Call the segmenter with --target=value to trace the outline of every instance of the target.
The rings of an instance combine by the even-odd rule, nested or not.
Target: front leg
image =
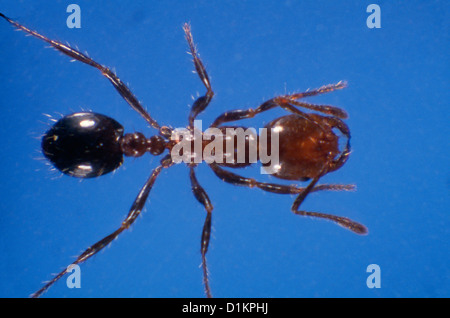
[[[222,168],[216,164],[210,164],[209,166],[218,177],[225,182],[235,185],[239,186],[243,186],[251,188],[258,188],[264,191],[279,194],[297,194],[304,193],[306,187],[298,187],[294,185],[287,185],[272,183],[264,182],[260,182],[252,178],[244,177]],[[340,184],[322,184],[313,187],[309,192],[327,191],[350,191],[355,190],[355,185],[347,184],[348,185]]]
[[[319,212],[311,212],[307,211],[299,210],[299,208],[302,203],[307,196],[312,191],[319,180],[324,174],[323,172],[319,176],[315,177],[310,183],[297,197],[293,204],[291,209],[293,213],[298,215],[314,217],[326,219],[334,222],[343,227],[348,229],[357,234],[363,235],[368,233],[367,228],[363,225],[348,218],[323,213]]]
[[[296,114],[309,120],[309,118],[306,113],[302,112],[298,107],[300,107],[319,112],[340,118],[347,118],[347,113],[340,108],[328,105],[319,105],[296,101],[299,99],[323,94],[342,89],[346,87],[346,83],[341,81],[335,84],[331,84],[320,87],[320,88],[305,92],[288,95],[278,96],[271,99],[265,102],[253,110],[252,108],[245,110],[234,110],[226,112],[217,117],[211,126],[212,127],[216,127],[229,122],[252,118],[261,113],[279,106],[289,112]]]

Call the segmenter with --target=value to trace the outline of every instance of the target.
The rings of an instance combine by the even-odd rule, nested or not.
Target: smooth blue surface
[[[208,255],[212,291],[216,297],[446,297],[450,296],[449,249],[449,59],[448,1],[381,1],[381,29],[367,29],[366,22],[368,1],[165,1],[159,4],[148,1],[111,1],[105,2],[77,1],[82,11],[82,29],[66,28],[66,8],[72,1],[13,1],[1,4],[0,12],[49,37],[70,43],[103,64],[114,68],[158,122],[180,128],[186,124],[192,95],[203,94],[205,89],[193,70],[182,29],[183,22],[191,22],[194,38],[211,78],[216,97],[202,117],[205,128],[218,114],[230,109],[255,107],[274,96],[347,80],[348,89],[308,100],[312,102],[331,104],[345,108],[350,113],[353,152],[344,168],[323,178],[324,183],[355,183],[357,192],[314,193],[304,202],[303,209],[346,216],[366,224],[370,235],[361,237],[329,222],[296,216],[289,211],[294,198],[224,184],[203,164],[198,169],[198,178],[213,202],[213,234]],[[43,114],[58,116],[87,108],[117,119],[128,131],[139,130],[149,136],[155,132],[127,105],[98,71],[47,48],[45,43],[15,31],[6,21],[0,20],[1,135],[0,186],[0,297],[26,297],[90,245],[118,228],[147,176],[160,160],[149,155],[139,159],[130,159],[114,174],[82,182],[50,170],[40,151],[40,138],[50,122]],[[153,188],[146,210],[129,231],[81,267],[82,289],[67,289],[64,278],[49,290],[45,297],[203,297],[200,249],[200,237],[205,211],[191,194],[187,167],[180,165],[163,172]],[[369,289],[366,285],[368,264],[378,264],[381,269],[381,289]],[[269,120],[285,113],[277,109],[249,123],[262,126]],[[258,174],[258,167],[238,172],[265,180],[278,181]]]

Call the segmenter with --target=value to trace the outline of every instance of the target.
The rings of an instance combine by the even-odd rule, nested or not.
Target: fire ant
[[[348,126],[341,120],[347,118],[346,112],[339,108],[326,105],[316,105],[300,101],[301,99],[342,89],[346,86],[346,82],[338,82],[314,90],[272,98],[254,109],[228,111],[217,117],[211,126],[225,132],[226,128],[238,127],[223,124],[250,118],[276,107],[280,107],[291,113],[273,120],[265,128],[275,128],[279,133],[279,165],[273,176],[280,179],[302,181],[311,180],[306,187],[301,187],[263,182],[241,176],[224,168],[239,168],[251,165],[249,161],[238,163],[207,163],[218,177],[227,183],[259,189],[278,194],[293,194],[297,195],[291,209],[297,215],[316,217],[330,220],[358,234],[366,234],[367,230],[365,226],[347,218],[323,213],[299,210],[300,206],[309,193],[324,190],[352,190],[354,185],[328,184],[316,185],[321,177],[342,167],[347,160],[350,153],[350,132]],[[101,176],[117,169],[123,163],[123,156],[139,157],[148,152],[153,155],[162,155],[167,149],[169,153],[162,158],[159,165],[153,170],[134,201],[127,216],[118,229],[86,249],[72,264],[82,263],[100,251],[131,226],[141,212],[152,188],[161,171],[175,164],[172,159],[171,151],[178,141],[173,139],[174,130],[168,126],[162,126],[148,113],[126,85],[108,68],[103,66],[84,54],[60,42],[52,40],[12,20],[0,13],[0,16],[15,27],[51,45],[55,49],[76,60],[98,69],[109,81],[126,102],[146,120],[151,127],[157,130],[158,134],[148,138],[138,132],[124,134],[124,128],[112,118],[92,112],[79,112],[61,118],[45,134],[42,139],[42,150],[46,158],[62,173],[79,178],[91,178]],[[205,207],[206,214],[201,237],[201,249],[203,280],[206,296],[212,297],[209,281],[206,257],[210,239],[213,206],[206,192],[197,179],[195,172],[197,164],[192,157],[188,164],[192,191],[197,200]],[[206,89],[206,93],[195,101],[190,111],[187,128],[191,133],[194,143],[194,121],[209,105],[214,95],[208,75],[195,47],[190,26],[187,22],[183,27],[196,72]],[[38,297],[68,272],[67,268],[58,274],[31,296]],[[332,129],[338,129],[347,139],[344,150],[339,151],[339,138]],[[321,113],[304,113],[299,107]],[[208,143],[202,143],[203,150]]]

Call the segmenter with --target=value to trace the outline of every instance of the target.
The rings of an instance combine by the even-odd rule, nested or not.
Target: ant
[[[296,215],[316,217],[330,220],[358,234],[367,234],[367,228],[363,225],[347,218],[318,212],[300,211],[300,206],[310,192],[328,190],[354,190],[354,185],[330,184],[316,185],[321,177],[342,167],[347,160],[350,153],[350,132],[348,127],[342,120],[348,117],[345,111],[334,106],[310,104],[299,100],[345,88],[346,82],[340,82],[305,92],[279,96],[270,99],[254,109],[228,111],[217,117],[210,127],[220,129],[224,134],[227,128],[237,128],[241,126],[225,126],[226,123],[252,118],[261,113],[280,106],[291,114],[272,120],[265,128],[276,128],[279,132],[279,167],[272,175],[278,179],[304,181],[311,180],[306,187],[263,182],[236,174],[223,168],[241,168],[252,164],[247,157],[245,162],[207,163],[220,179],[230,184],[260,189],[272,193],[297,195],[291,209]],[[167,149],[169,153],[162,158],[159,165],[154,169],[139,192],[122,224],[115,231],[89,247],[72,264],[83,263],[108,245],[132,225],[141,212],[152,188],[161,171],[175,165],[170,151],[180,140],[172,138],[175,130],[168,126],[162,126],[148,113],[126,85],[108,68],[98,63],[89,57],[65,44],[48,38],[12,20],[0,13],[1,17],[18,29],[47,43],[57,50],[74,59],[97,69],[105,76],[128,104],[143,117],[159,133],[149,138],[138,132],[124,134],[124,128],[112,118],[92,112],[79,112],[61,118],[45,134],[42,139],[42,149],[45,156],[58,170],[67,175],[79,178],[94,178],[115,170],[123,163],[123,156],[139,157],[148,152],[153,155],[162,155]],[[198,164],[193,155],[187,163],[193,195],[207,210],[201,237],[201,252],[204,289],[207,297],[212,297],[209,281],[206,256],[210,240],[213,207],[207,193],[197,180],[195,169]],[[190,111],[187,128],[194,142],[194,121],[209,105],[214,95],[208,75],[194,44],[190,26],[186,23],[183,28],[196,71],[207,92],[195,101]],[[30,297],[39,297],[70,270],[64,269]],[[337,129],[347,138],[344,150],[339,151],[339,138],[332,129]],[[299,107],[320,113],[304,113]],[[202,141],[202,150],[208,144]]]

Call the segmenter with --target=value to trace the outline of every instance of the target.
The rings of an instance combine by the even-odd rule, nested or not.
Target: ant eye
[[[106,116],[90,112],[81,112],[66,116],[59,120],[44,136],[42,140],[42,147],[45,157],[48,158],[57,169],[65,174],[75,177],[82,178],[91,178],[106,174],[118,168],[123,163],[123,157],[119,142],[120,137],[123,135],[124,129],[118,122],[113,119]]]

